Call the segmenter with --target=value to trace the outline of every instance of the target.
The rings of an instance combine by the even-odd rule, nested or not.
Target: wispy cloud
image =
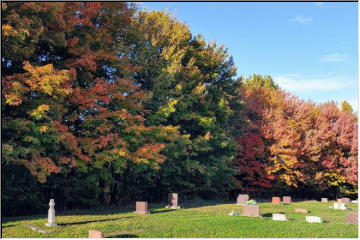
[[[347,61],[349,56],[346,54],[332,53],[334,54],[328,54],[322,55],[319,59],[320,62],[345,62]]]
[[[291,23],[300,24],[308,24],[312,22],[314,20],[310,17],[309,17],[302,15],[296,15],[296,17],[289,20]]]
[[[325,3],[323,2],[315,2],[313,3],[317,6],[321,6]]]
[[[305,78],[299,75],[293,74],[287,74],[285,75],[275,76],[274,79],[277,84],[282,88],[288,91],[332,91],[346,88],[353,84],[351,81],[347,81],[344,77],[340,76],[324,78]]]

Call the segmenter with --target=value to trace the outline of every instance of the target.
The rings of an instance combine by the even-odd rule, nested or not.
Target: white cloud
[[[321,6],[325,3],[323,2],[315,2],[313,3],[317,6]]]
[[[302,76],[293,74],[287,74],[285,75],[275,76],[274,79],[277,84],[282,88],[288,91],[300,91],[298,90],[307,91],[332,91],[346,88],[353,84],[353,82],[347,80],[343,77],[340,76],[324,78],[303,78]]]
[[[289,20],[289,21],[293,23],[304,24],[308,24],[312,22],[314,20],[310,17],[307,17],[303,15],[297,15],[296,17]]]
[[[348,55],[346,54],[332,53],[334,54],[328,54],[322,55],[319,59],[320,62],[346,62],[348,59]]]

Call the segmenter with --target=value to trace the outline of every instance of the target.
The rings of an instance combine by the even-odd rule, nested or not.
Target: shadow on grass
[[[0,226],[3,228],[12,227],[16,226],[13,224],[8,224],[10,225]]]
[[[181,203],[180,202],[181,208],[190,208],[205,207],[218,205],[223,204],[232,204],[236,205],[236,202],[222,201],[221,200],[215,201],[208,201],[204,200],[202,201],[197,200],[195,201],[188,201]]]
[[[266,214],[261,214],[262,217],[272,218],[273,213],[264,213]],[[275,213],[281,214],[285,214],[285,212],[277,212]]]
[[[164,210],[151,210],[150,212],[151,214],[155,214],[169,212],[175,211],[175,209],[168,209]]]
[[[64,223],[60,223],[57,225],[62,226],[77,225],[91,223],[97,222],[101,222],[117,220],[121,219],[134,218],[129,216],[129,217],[113,218],[112,218],[97,220],[82,221],[76,222]]]
[[[121,235],[106,236],[106,238],[136,238],[140,237],[138,235],[130,234],[119,234]]]

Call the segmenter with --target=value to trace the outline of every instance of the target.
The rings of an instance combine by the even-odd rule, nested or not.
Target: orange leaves
[[[159,153],[165,146],[164,144],[159,143],[157,144],[146,144],[138,149],[131,158],[134,162],[138,162],[149,163],[149,160],[153,160],[157,162],[162,162],[166,159],[165,156],[164,156]]]
[[[19,160],[19,162],[26,166],[30,171],[33,175],[37,176],[40,182],[43,183],[46,181],[46,177],[48,176],[52,173],[59,173],[61,169],[61,167],[57,166],[53,160],[54,159],[52,159],[48,157],[41,157],[37,155],[33,155],[32,161],[23,160]]]

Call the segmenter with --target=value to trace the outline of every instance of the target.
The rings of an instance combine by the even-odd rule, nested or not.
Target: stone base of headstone
[[[249,199],[249,195],[245,194],[239,194],[237,198],[237,203],[235,204],[240,205],[246,205],[246,203]]]
[[[323,221],[321,217],[315,216],[306,216],[306,222],[313,223],[322,223]]]
[[[283,200],[282,203],[286,204],[290,204],[292,200],[291,201],[291,196],[283,196]]]
[[[94,230],[89,230],[89,234],[88,238],[104,238],[104,236],[102,232]]]
[[[358,224],[358,213],[348,213],[346,216],[345,223],[348,224]]]
[[[142,214],[146,215],[151,213],[148,210],[148,203],[146,202],[136,202],[136,211],[133,212],[135,213]]]
[[[165,208],[174,209],[180,209],[180,206],[172,206],[166,205]]]
[[[55,223],[49,224],[51,223],[46,223],[44,224],[48,227],[54,227],[58,225]]]
[[[259,205],[245,205],[243,206],[243,210],[242,214],[243,216],[256,217],[261,217],[260,213],[260,209]]]
[[[296,208],[295,211],[297,213],[308,213],[308,210],[306,209],[300,208]]]
[[[281,198],[279,197],[272,197],[272,204],[280,204],[281,202]]]
[[[321,202],[326,203],[328,202],[328,198],[321,198]]]
[[[272,220],[277,221],[288,221],[287,216],[285,214],[273,213],[272,216]]]

